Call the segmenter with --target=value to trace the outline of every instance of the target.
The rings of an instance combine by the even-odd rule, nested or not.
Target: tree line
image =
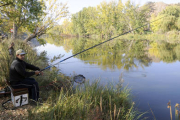
[[[149,23],[149,25],[143,27],[132,32],[132,34],[146,34],[150,32],[159,33],[165,33],[171,31],[180,31],[180,4],[172,5],[167,6],[164,10],[157,15],[152,14],[153,8],[150,2],[142,6],[135,4],[129,0],[124,4],[123,4],[121,0],[117,1],[105,2],[105,1],[101,3],[95,7],[90,7],[84,8],[80,11],[72,15],[70,19],[65,19],[61,26],[58,24],[61,19],[62,18],[67,16],[68,12],[67,4],[63,4],[56,0],[0,0],[0,32],[6,33],[10,33],[10,29],[13,28],[13,32],[12,39],[16,39],[24,33],[28,35],[25,39],[26,42],[31,40],[32,38],[36,38],[41,42],[40,36],[44,34],[51,33],[60,35],[61,34],[66,34],[82,36],[93,36],[91,35],[100,36],[103,38],[110,37],[124,33],[132,30],[138,27]],[[158,19],[160,20],[155,22],[151,22]],[[164,18],[160,19],[159,18]]]
[[[180,29],[180,6],[179,4],[175,5],[170,5],[165,8],[162,12],[158,13],[158,15],[152,14],[153,9],[151,4],[153,4],[150,2],[142,6],[134,4],[131,0],[128,0],[124,5],[121,0],[117,1],[119,2],[113,1],[112,1],[108,3],[104,1],[95,7],[93,7],[83,8],[82,10],[77,13],[73,14],[70,20],[68,19],[64,20],[63,24],[62,25],[55,28],[55,29],[59,29],[60,33],[86,36],[95,35],[99,35],[102,37],[110,37],[114,35],[121,34],[125,32],[130,31],[138,27],[149,23],[150,24],[142,28],[132,31],[132,34],[144,34],[149,33],[146,31],[155,32],[160,32],[162,33],[175,30],[175,31],[179,31]],[[157,20],[156,22],[151,22],[154,21]]]

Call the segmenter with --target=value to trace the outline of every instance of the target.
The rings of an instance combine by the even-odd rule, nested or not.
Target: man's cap
[[[19,55],[17,54],[21,55],[26,54],[24,50],[22,49],[20,49],[16,51],[16,55]]]

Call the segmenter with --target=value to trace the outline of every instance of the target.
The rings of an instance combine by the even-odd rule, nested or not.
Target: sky
[[[70,14],[73,14],[80,11],[81,10],[85,7],[89,7],[90,6],[94,7],[98,5],[102,2],[104,1],[109,2],[112,0],[59,0],[63,3],[67,3],[67,5],[69,8],[69,9]],[[167,4],[178,3],[180,3],[180,0],[130,0],[132,1],[136,4],[140,4],[141,5],[145,4],[145,3],[150,1],[151,2],[163,2]],[[122,0],[123,4],[124,3],[128,0]],[[114,0],[117,1],[119,0]]]

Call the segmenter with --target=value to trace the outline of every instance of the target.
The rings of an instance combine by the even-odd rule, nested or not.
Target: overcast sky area
[[[94,7],[98,5],[102,2],[104,1],[109,2],[113,0],[59,0],[64,3],[68,2],[67,3],[68,8],[69,6],[69,12],[72,14],[78,12],[84,8],[82,7],[87,7],[91,6]],[[138,4],[142,5],[150,1],[151,2],[163,2],[167,4],[178,3],[180,3],[180,0],[130,0],[132,1],[136,4]],[[123,4],[124,3],[128,0],[122,0]],[[119,0],[115,0],[113,1],[117,1]]]

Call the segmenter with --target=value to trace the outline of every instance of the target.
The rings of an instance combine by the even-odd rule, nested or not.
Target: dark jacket
[[[17,58],[12,62],[12,63],[10,67],[10,82],[11,84],[15,84],[16,82],[21,81],[26,78],[31,77],[29,76],[35,75],[35,72],[27,72],[26,69],[35,70],[40,70],[39,68],[27,63],[26,62],[21,60]]]

